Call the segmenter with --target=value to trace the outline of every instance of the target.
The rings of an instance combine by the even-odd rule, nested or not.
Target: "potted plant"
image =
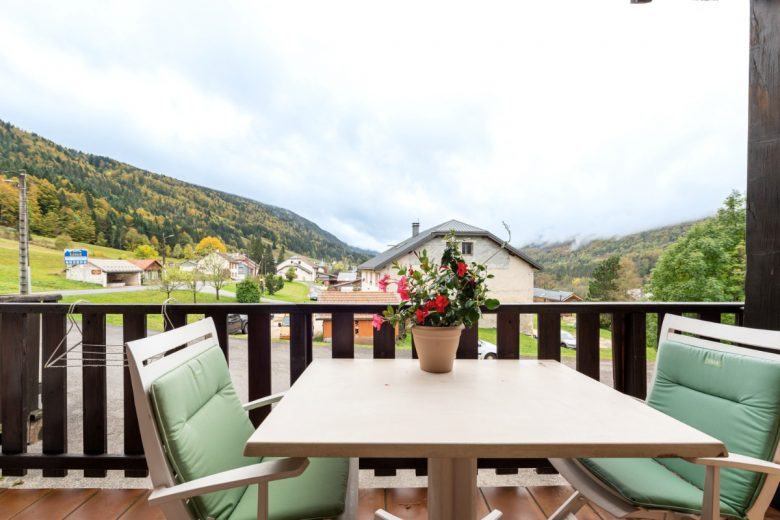
[[[487,297],[486,279],[492,278],[485,266],[475,262],[467,263],[461,255],[459,242],[455,238],[453,231],[446,238],[445,249],[438,264],[430,260],[426,249],[416,255],[419,260],[419,266],[400,266],[396,261],[392,266],[397,269],[398,279],[393,279],[387,274],[378,281],[381,290],[386,291],[391,284],[395,284],[402,302],[396,307],[389,306],[382,314],[374,316],[373,324],[378,330],[383,323],[411,325],[412,335],[422,370],[437,373],[451,372],[462,330],[477,323],[481,315],[483,306],[491,311],[499,306],[498,300]]]

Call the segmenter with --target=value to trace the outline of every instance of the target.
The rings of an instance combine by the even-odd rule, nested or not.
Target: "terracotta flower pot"
[[[419,358],[420,368],[424,371],[435,373],[446,373],[452,371],[453,365],[462,331],[464,326],[441,327],[419,326],[415,325],[411,328],[414,344]]]

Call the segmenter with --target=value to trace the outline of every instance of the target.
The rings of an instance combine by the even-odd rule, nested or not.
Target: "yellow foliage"
[[[198,243],[194,251],[199,254],[206,253],[211,251],[226,252],[226,247],[224,243],[217,237],[211,236],[206,236]]]

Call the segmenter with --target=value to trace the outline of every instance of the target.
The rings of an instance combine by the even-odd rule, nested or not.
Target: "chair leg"
[[[704,493],[701,520],[714,520],[720,518],[720,478],[719,467],[715,466],[706,466]]]
[[[257,520],[268,520],[268,481],[262,481],[257,484],[258,488],[257,509]]]
[[[575,514],[585,505],[589,502],[581,493],[577,491],[557,510],[547,519],[550,520],[576,520]]]

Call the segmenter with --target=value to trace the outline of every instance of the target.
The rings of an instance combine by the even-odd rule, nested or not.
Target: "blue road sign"
[[[88,263],[88,249],[64,249],[64,260],[66,265],[69,266],[84,264]]]

